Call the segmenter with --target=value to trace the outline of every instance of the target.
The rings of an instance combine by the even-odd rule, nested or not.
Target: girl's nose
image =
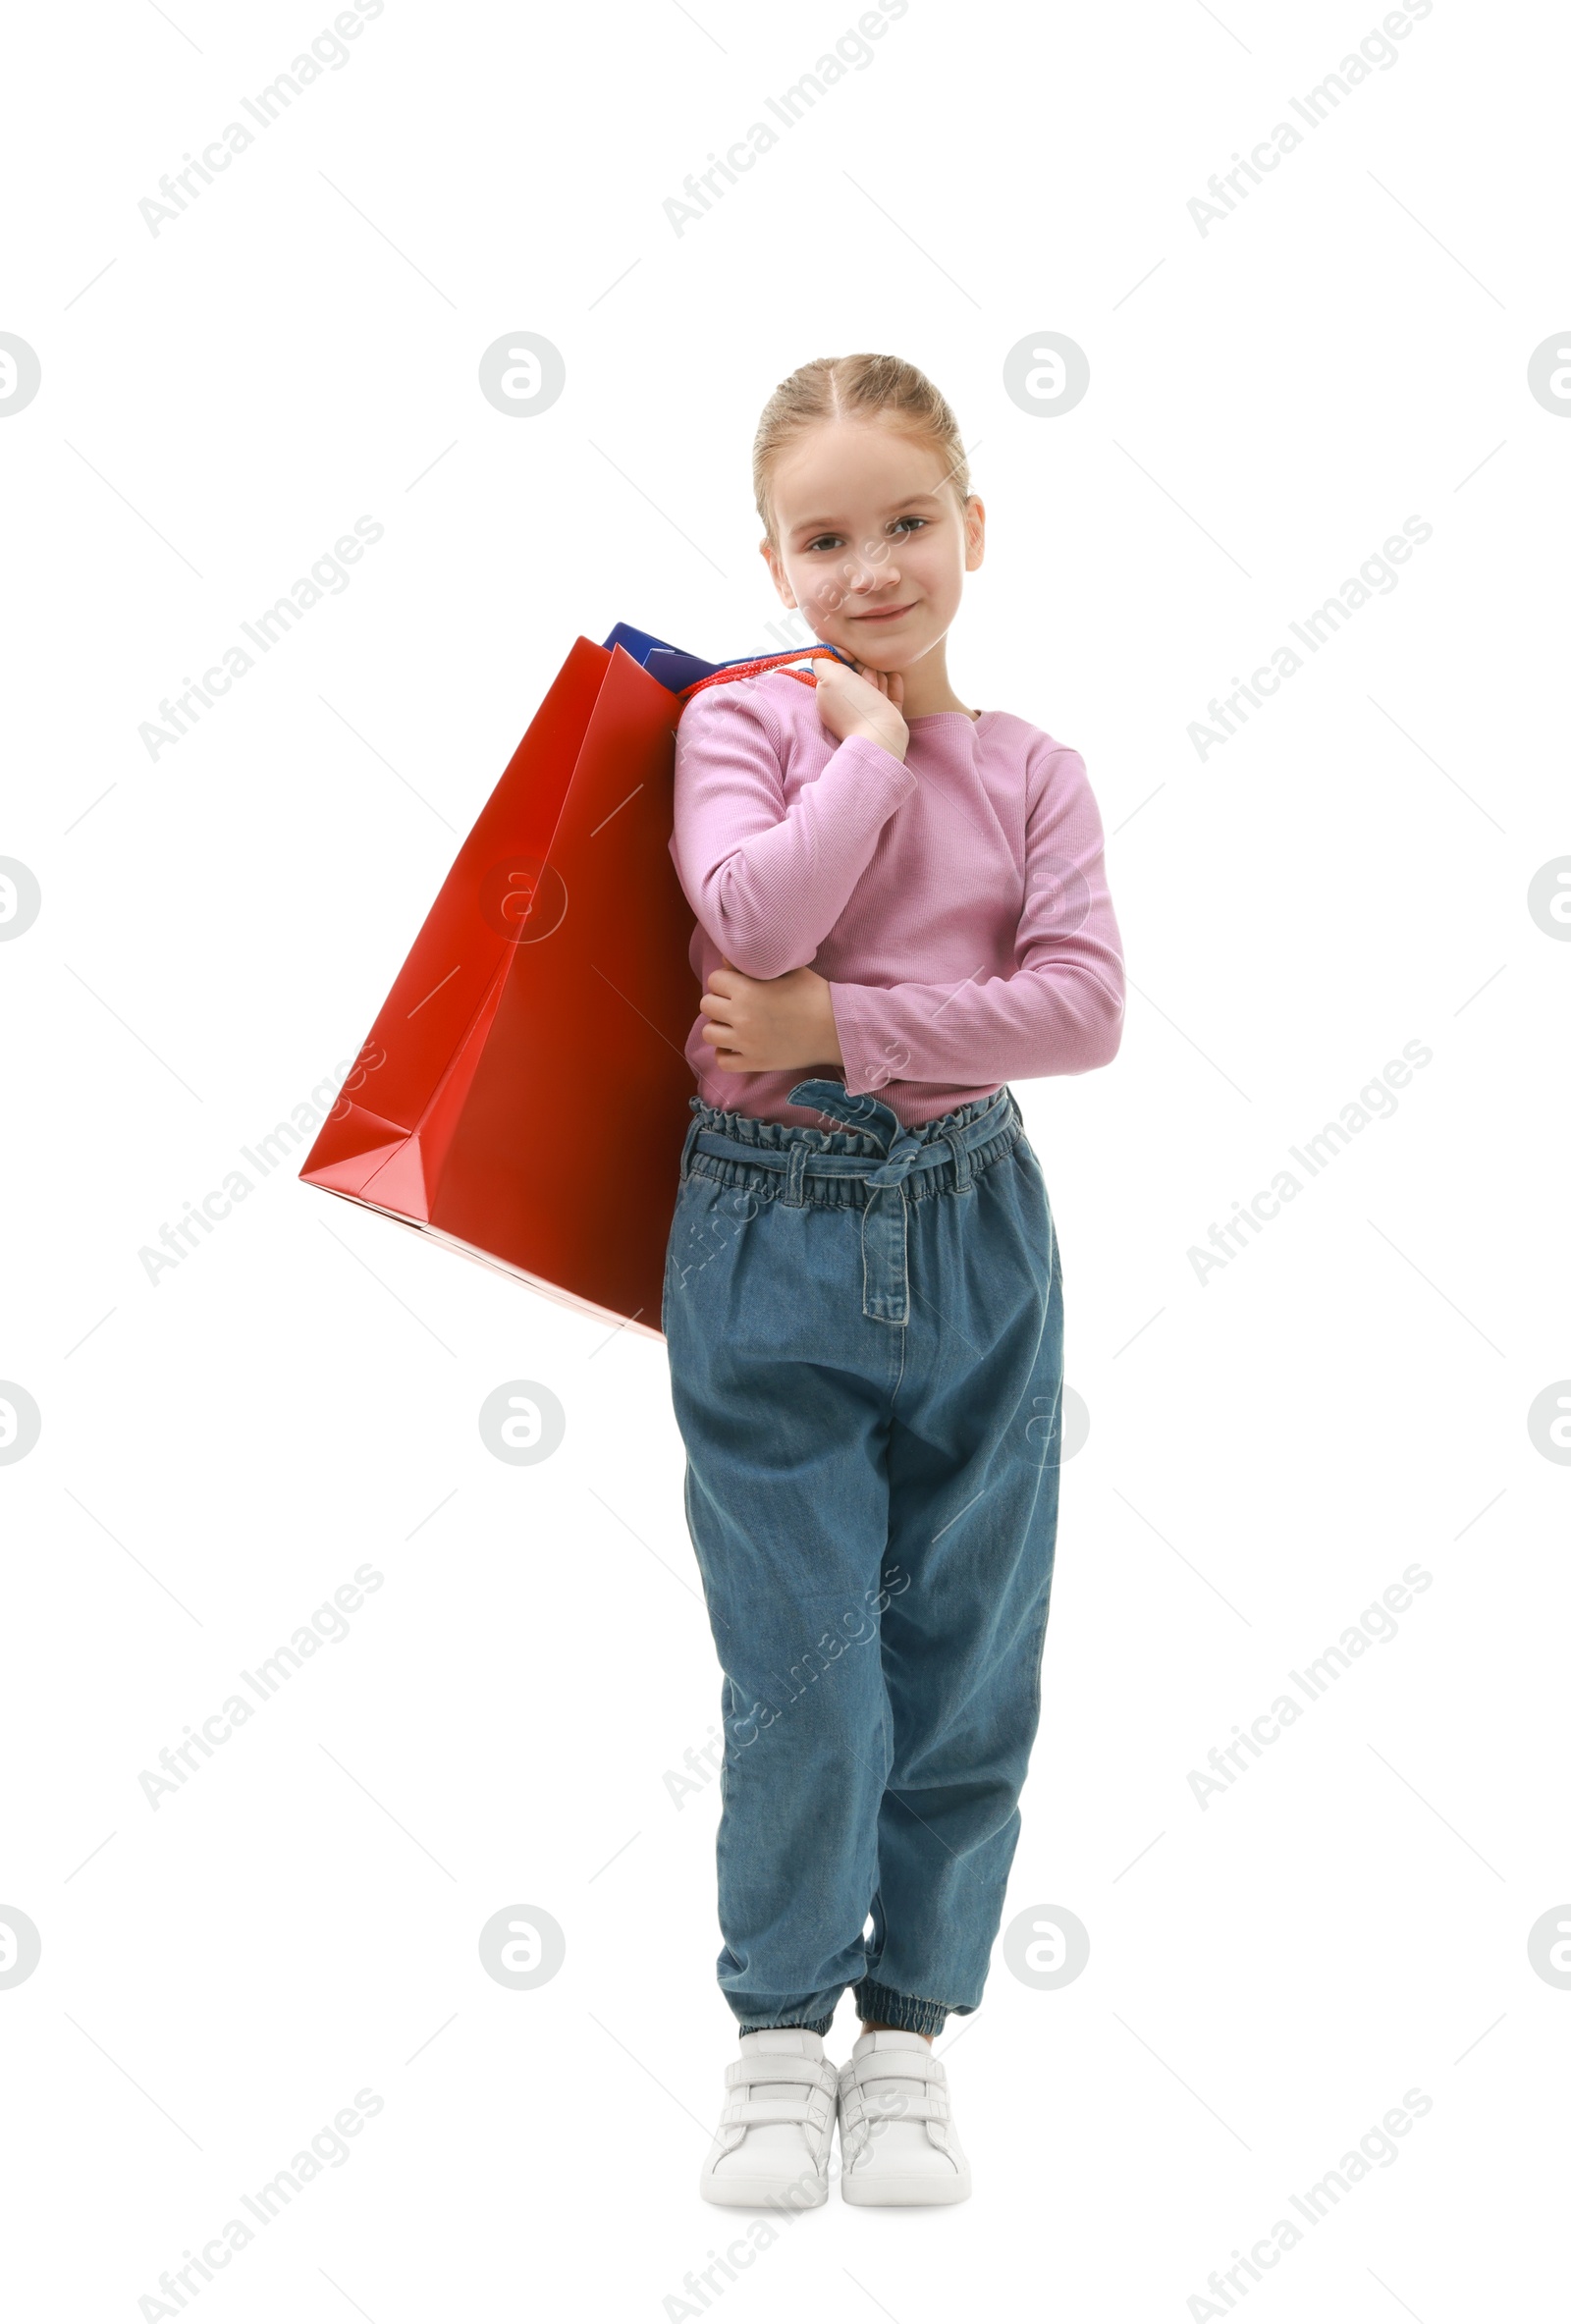
[[[852,592],[865,595],[899,583],[899,573],[891,554],[884,552],[875,556],[867,554],[845,560],[840,568],[841,583]]]

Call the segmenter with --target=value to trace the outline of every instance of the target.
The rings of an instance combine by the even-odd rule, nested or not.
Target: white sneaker
[[[921,2035],[911,2030],[880,2030],[861,2034],[840,2076],[839,2112],[841,2151],[840,2194],[847,2203],[871,2205],[948,2203],[965,2199],[971,2194],[971,2173],[952,2124],[945,2067]]]
[[[828,2162],[837,2112],[837,2069],[825,2056],[822,2037],[804,2027],[757,2030],[740,2036],[740,2057],[725,2070],[729,2095],[715,2139],[699,2179],[702,2198],[723,2205],[802,2209],[823,2204],[828,2196]]]

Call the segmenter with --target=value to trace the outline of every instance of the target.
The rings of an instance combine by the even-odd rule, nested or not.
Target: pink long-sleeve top
[[[1124,993],[1120,940],[1105,874],[1103,826],[1080,754],[1006,711],[934,713],[912,719],[905,762],[861,736],[838,742],[818,719],[814,689],[780,672],[705,688],[683,708],[677,731],[672,858],[697,922],[689,957],[701,989],[722,961],[764,980],[807,964],[828,980],[848,1094],[874,1093],[908,1126],[939,1116],[1018,1078],[1080,1073],[1111,1062],[1120,1044]],[[700,1012],[685,1044],[701,1094],[710,1105],[770,1120],[822,1128],[823,1116],[788,1102],[789,1088],[811,1074],[840,1079],[834,1065],[739,1074],[717,1066]]]

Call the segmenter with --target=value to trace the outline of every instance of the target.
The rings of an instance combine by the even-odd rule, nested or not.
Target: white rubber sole
[[[930,2173],[843,2173],[840,2178],[840,2193],[842,2201],[863,2206],[949,2204],[969,2198],[972,2190],[969,2164],[963,2170],[945,2177]]]
[[[778,2209],[794,2212],[822,2206],[828,2200],[828,2178],[814,2185],[804,2184],[806,2174],[788,2180],[771,2175],[744,2176],[732,2174],[719,2175],[706,2172],[701,2174],[699,2191],[702,2199],[721,2206],[756,2209]]]

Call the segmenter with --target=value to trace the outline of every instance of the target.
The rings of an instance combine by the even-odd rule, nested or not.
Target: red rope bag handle
[[[747,678],[779,670],[809,686],[816,686],[816,677],[808,672],[789,666],[803,661],[825,658],[840,662],[842,658],[832,647],[818,646],[755,659],[727,667],[697,680],[679,691],[677,699],[684,704],[700,691],[719,684]]]

